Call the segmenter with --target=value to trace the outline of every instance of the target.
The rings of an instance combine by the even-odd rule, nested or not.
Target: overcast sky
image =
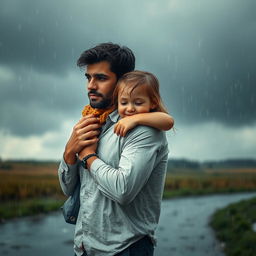
[[[156,1],[148,0],[134,1],[112,0],[76,1],[2,0],[0,6],[0,154],[3,159],[16,158],[60,159],[65,143],[74,124],[80,117],[83,106],[88,103],[85,88],[86,81],[82,70],[76,67],[76,61],[82,51],[102,42],[112,42],[127,46],[133,50],[136,56],[136,69],[153,72],[160,79],[161,93],[164,101],[175,120],[176,132],[167,132],[170,148],[170,157],[200,160],[210,160],[230,158],[256,158],[256,2],[252,0],[170,0]]]

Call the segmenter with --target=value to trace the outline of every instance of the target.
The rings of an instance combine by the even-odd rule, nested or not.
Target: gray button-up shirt
[[[114,125],[120,118],[116,110],[110,114],[106,123],[101,133],[97,151],[99,159],[94,160],[89,171],[83,168],[79,159],[74,165],[67,165],[62,159],[59,169],[59,176],[61,188],[66,195],[71,195],[78,178],[81,180],[80,199],[81,204],[76,226],[75,230],[74,249],[77,255],[83,255],[82,244],[89,256],[112,256],[128,247],[130,245],[146,235],[150,236],[155,242],[154,233],[159,219],[161,202],[165,179],[168,156],[168,147],[166,137],[164,132],[145,126],[139,126],[130,131],[124,138],[113,133]]]

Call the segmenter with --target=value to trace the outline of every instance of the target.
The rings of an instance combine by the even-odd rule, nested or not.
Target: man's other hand
[[[101,126],[99,123],[99,119],[92,115],[88,115],[83,117],[79,120],[79,121],[73,128],[72,134],[71,135],[66,145],[64,155],[64,159],[67,164],[74,164],[76,161],[76,154],[81,152],[81,150],[88,146],[92,144],[95,144],[98,140],[97,136],[98,136],[100,132],[99,129]]]

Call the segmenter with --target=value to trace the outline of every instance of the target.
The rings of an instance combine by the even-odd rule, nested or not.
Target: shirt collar
[[[105,125],[102,126],[101,133],[99,138],[101,138],[106,131],[114,124],[118,122],[116,121],[118,121],[120,117],[117,110],[114,111],[110,114],[108,115]]]
[[[108,117],[112,122],[117,123],[120,118],[119,113],[118,115],[118,110],[114,110],[111,114],[110,113]]]

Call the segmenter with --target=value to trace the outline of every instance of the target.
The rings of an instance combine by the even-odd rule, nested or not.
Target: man
[[[153,255],[153,247],[155,242],[154,233],[159,219],[161,202],[166,170],[168,151],[167,143],[164,132],[145,126],[139,126],[132,130],[124,137],[117,136],[113,131],[114,125],[120,118],[117,111],[113,111],[108,117],[99,134],[100,125],[98,119],[92,115],[84,116],[75,126],[66,147],[59,169],[59,178],[63,192],[67,195],[71,195],[79,178],[81,182],[80,195],[80,209],[75,230],[74,248],[76,255],[101,256],[111,256],[115,255],[122,256],[140,256]],[[130,49],[113,44],[108,43],[99,45],[84,52],[78,60],[78,66],[86,66],[86,76],[88,80],[87,88],[91,107],[106,112],[111,110],[111,96],[119,77],[134,69],[135,58]]]

